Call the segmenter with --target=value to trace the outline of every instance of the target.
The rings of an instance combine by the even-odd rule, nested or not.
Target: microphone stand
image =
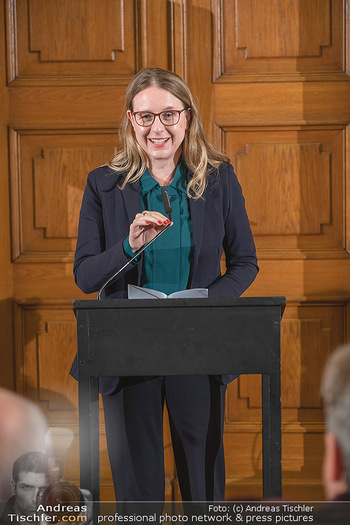
[[[135,252],[134,256],[121,268],[110,277],[103,285],[100,289],[97,295],[96,299],[99,300],[101,299],[101,294],[107,285],[113,280],[130,264],[140,255],[142,254],[144,250],[148,247],[165,232],[169,228],[173,225],[171,223],[168,225],[155,236],[155,237],[145,244]]]

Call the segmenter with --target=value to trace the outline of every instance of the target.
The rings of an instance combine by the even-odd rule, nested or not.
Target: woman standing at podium
[[[166,186],[172,207],[172,226],[106,287],[103,296],[107,298],[127,298],[127,284],[157,289],[168,294],[181,289],[203,287],[209,289],[209,297],[239,297],[253,281],[258,271],[255,248],[240,186],[228,158],[213,147],[205,138],[198,110],[188,86],[177,74],[158,68],[148,68],[138,72],[126,90],[126,111],[120,131],[123,148],[107,166],[102,166],[89,174],[81,208],[74,272],[77,284],[86,294],[98,291],[109,278],[130,259],[139,248],[169,224],[169,218],[165,215],[160,188]],[[100,389],[103,399],[108,449],[117,501],[164,501],[163,410],[165,402],[168,410],[172,441],[182,499],[186,501],[215,501],[224,499],[225,479],[223,440],[224,409],[226,385],[234,376],[217,377],[200,375],[132,378],[100,378]],[[225,274],[221,276],[220,259],[224,250],[227,268]],[[76,378],[76,363],[71,372]]]

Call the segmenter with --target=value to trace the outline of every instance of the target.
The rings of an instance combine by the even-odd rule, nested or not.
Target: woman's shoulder
[[[217,196],[219,195],[223,200],[233,200],[241,197],[242,193],[241,186],[235,173],[233,165],[229,162],[223,162],[219,167],[212,171],[208,177],[207,182],[206,195]]]
[[[226,174],[231,176],[236,173],[235,172],[233,165],[229,162],[225,162],[221,163],[217,170],[218,171],[220,175],[226,175]]]
[[[222,185],[223,184],[229,183],[232,178],[236,179],[234,168],[230,162],[223,162],[216,168],[208,170],[207,181],[209,185],[217,183]]]
[[[110,166],[106,164],[92,170],[88,175],[88,184],[90,183],[100,190],[105,191],[113,188],[120,185],[125,177],[125,174],[118,172],[110,167]]]

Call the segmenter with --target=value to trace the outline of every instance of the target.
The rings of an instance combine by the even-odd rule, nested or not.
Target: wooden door
[[[108,160],[114,154],[126,85],[142,66],[157,66],[174,70],[188,81],[201,110],[208,135],[231,157],[244,192],[257,247],[261,272],[246,295],[254,296],[287,295],[282,334],[283,482],[285,498],[322,499],[321,466],[324,428],[319,382],[324,361],[335,347],[348,339],[350,285],[349,274],[349,135],[350,109],[348,0],[66,0],[1,0],[0,143],[1,164],[0,253],[1,384],[34,400],[45,413],[51,425],[71,430],[75,438],[67,453],[65,478],[78,482],[78,461],[77,386],[67,373],[76,348],[75,320],[71,308],[72,298],[84,298],[72,279],[72,266],[80,204],[88,171]],[[227,498],[261,496],[260,377],[245,376],[230,385],[227,400],[225,435],[227,471]],[[167,425],[165,448],[168,500],[180,498]],[[102,498],[114,498],[106,451],[103,427],[101,423]]]

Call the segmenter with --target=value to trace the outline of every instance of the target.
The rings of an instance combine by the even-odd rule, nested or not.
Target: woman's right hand
[[[134,221],[131,223],[129,231],[129,245],[134,253],[146,243],[153,239],[160,231],[170,223],[170,220],[165,216],[159,212],[146,210],[142,213],[136,214]]]

